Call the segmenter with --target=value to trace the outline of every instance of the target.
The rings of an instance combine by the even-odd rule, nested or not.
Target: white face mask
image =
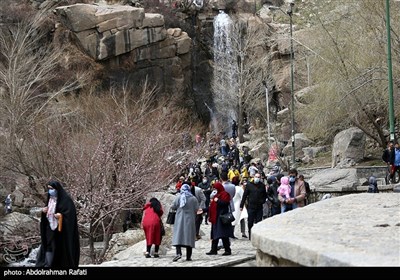
[[[207,180],[204,180],[202,181],[204,185],[205,184],[207,183]]]
[[[254,178],[254,183],[256,183],[256,184],[260,182],[260,178]]]

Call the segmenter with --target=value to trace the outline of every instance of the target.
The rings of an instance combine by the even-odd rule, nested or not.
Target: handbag
[[[222,223],[225,224],[231,224],[235,219],[235,218],[232,212],[231,211],[230,204],[229,206],[229,211],[226,213],[222,214],[221,213],[219,217]]]
[[[60,212],[60,216],[58,220],[58,231],[61,232],[62,230],[62,223],[63,217],[61,213]]]
[[[166,233],[164,225],[161,219],[160,220],[161,232],[161,236],[165,236]]]
[[[174,224],[175,220],[176,211],[174,210],[170,210],[168,213],[168,215],[166,221],[167,224]]]

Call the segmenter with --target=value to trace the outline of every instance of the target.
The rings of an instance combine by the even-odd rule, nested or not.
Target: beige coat
[[[295,186],[295,191],[294,196],[297,202],[297,207],[303,207],[305,204],[305,199],[306,191],[305,186],[303,181],[300,181],[297,177],[295,183],[294,188]],[[281,203],[284,201],[283,197],[278,194],[278,198]]]

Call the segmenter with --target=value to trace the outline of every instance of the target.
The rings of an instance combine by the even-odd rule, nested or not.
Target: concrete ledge
[[[351,194],[321,201],[286,213],[269,218],[255,225],[252,229],[252,245],[257,248],[257,266],[400,266],[400,195],[396,193],[381,193],[375,194],[363,193],[361,194]]]

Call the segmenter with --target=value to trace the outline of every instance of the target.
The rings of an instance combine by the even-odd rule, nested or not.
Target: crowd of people
[[[219,249],[224,249],[223,256],[232,255],[231,241],[239,238],[235,234],[235,226],[240,224],[241,238],[251,238],[251,230],[254,225],[266,218],[292,210],[306,205],[309,192],[309,186],[302,175],[299,175],[296,169],[291,169],[286,177],[278,164],[272,168],[270,172],[265,173],[265,169],[261,161],[254,161],[238,148],[234,138],[230,139],[221,138],[219,154],[210,157],[202,167],[201,161],[187,164],[178,176],[175,187],[176,197],[171,207],[176,213],[176,218],[173,228],[172,245],[176,247],[176,254],[172,261],[177,261],[182,258],[182,247],[186,249],[186,261],[192,261],[192,251],[195,247],[196,241],[202,238],[199,233],[201,225],[204,219],[205,224],[211,224],[210,239],[212,248],[204,254],[211,255],[217,255]],[[220,217],[232,212],[234,220],[228,223]],[[147,243],[148,247],[151,243],[148,239]],[[146,257],[150,256],[146,251]]]
[[[269,172],[265,173],[265,169],[261,161],[253,161],[237,148],[236,142],[232,138],[227,145],[221,145],[219,155],[210,157],[206,162],[206,166],[202,170],[200,162],[189,163],[179,174],[175,187],[176,196],[170,208],[176,212],[171,244],[176,248],[176,254],[172,261],[177,261],[182,258],[182,248],[186,248],[186,261],[192,261],[192,253],[197,240],[201,239],[200,228],[203,221],[206,225],[211,224],[210,238],[211,242],[211,249],[204,254],[211,255],[217,255],[219,249],[224,249],[223,256],[228,256],[232,254],[231,245],[232,240],[238,239],[235,235],[235,226],[240,224],[241,238],[251,238],[251,230],[254,224],[272,216],[284,213],[309,204],[310,188],[303,175],[299,174],[295,168],[289,170],[288,174],[284,175],[279,164],[274,165]],[[73,201],[60,182],[51,180],[47,185],[48,190],[46,204],[42,211],[40,227],[41,244],[36,263],[36,267],[78,267],[80,256],[79,237],[75,205]],[[165,230],[162,221],[163,207],[157,198],[153,197],[143,206],[141,226],[144,232],[146,240],[145,258],[159,258],[159,250]],[[397,154],[396,149],[391,142],[381,158],[388,164],[388,172],[392,173],[396,171]],[[379,192],[376,177],[370,176],[368,192]],[[231,212],[235,220],[227,222],[221,217]],[[9,194],[6,201],[6,212],[12,212],[7,206],[12,202]],[[151,254],[151,249],[154,244],[154,253]],[[229,144],[229,152],[225,150]]]
[[[294,168],[289,170],[288,175],[284,175],[278,161],[267,174],[261,161],[254,161],[249,154],[249,149],[244,145],[240,151],[234,138],[222,137],[219,142],[218,152],[208,158],[202,171],[201,162],[189,163],[182,169],[175,186],[176,197],[170,208],[176,212],[175,221],[173,227],[172,244],[176,249],[176,254],[172,261],[177,261],[182,258],[182,247],[186,249],[186,260],[191,262],[193,249],[197,240],[201,239],[200,230],[201,225],[204,219],[205,225],[211,224],[210,238],[212,248],[204,254],[211,255],[217,255],[219,249],[224,248],[223,256],[232,255],[231,240],[238,239],[235,235],[235,226],[239,224],[241,237],[251,239],[251,230],[254,225],[266,218],[286,212],[309,204],[310,187],[304,176]],[[60,182],[52,180],[47,183],[48,190],[46,204],[42,211],[40,227],[41,244],[36,263],[36,267],[78,267],[80,256],[79,237],[75,205],[71,197],[64,189]],[[144,232],[146,240],[145,258],[159,258],[159,250],[165,230],[162,221],[163,207],[157,198],[153,197],[143,205],[141,227]],[[394,173],[400,169],[400,146],[390,141],[382,156],[382,160],[387,163],[389,180],[394,181]],[[369,185],[368,192],[379,193],[376,177],[371,176],[368,181]],[[5,214],[12,213],[12,195],[8,195],[5,201]],[[232,212],[233,221],[227,223],[220,217]],[[232,126],[232,136],[236,138],[237,126],[235,121]],[[198,134],[195,139],[197,145],[202,141]],[[154,244],[154,252],[151,256],[151,249]]]

